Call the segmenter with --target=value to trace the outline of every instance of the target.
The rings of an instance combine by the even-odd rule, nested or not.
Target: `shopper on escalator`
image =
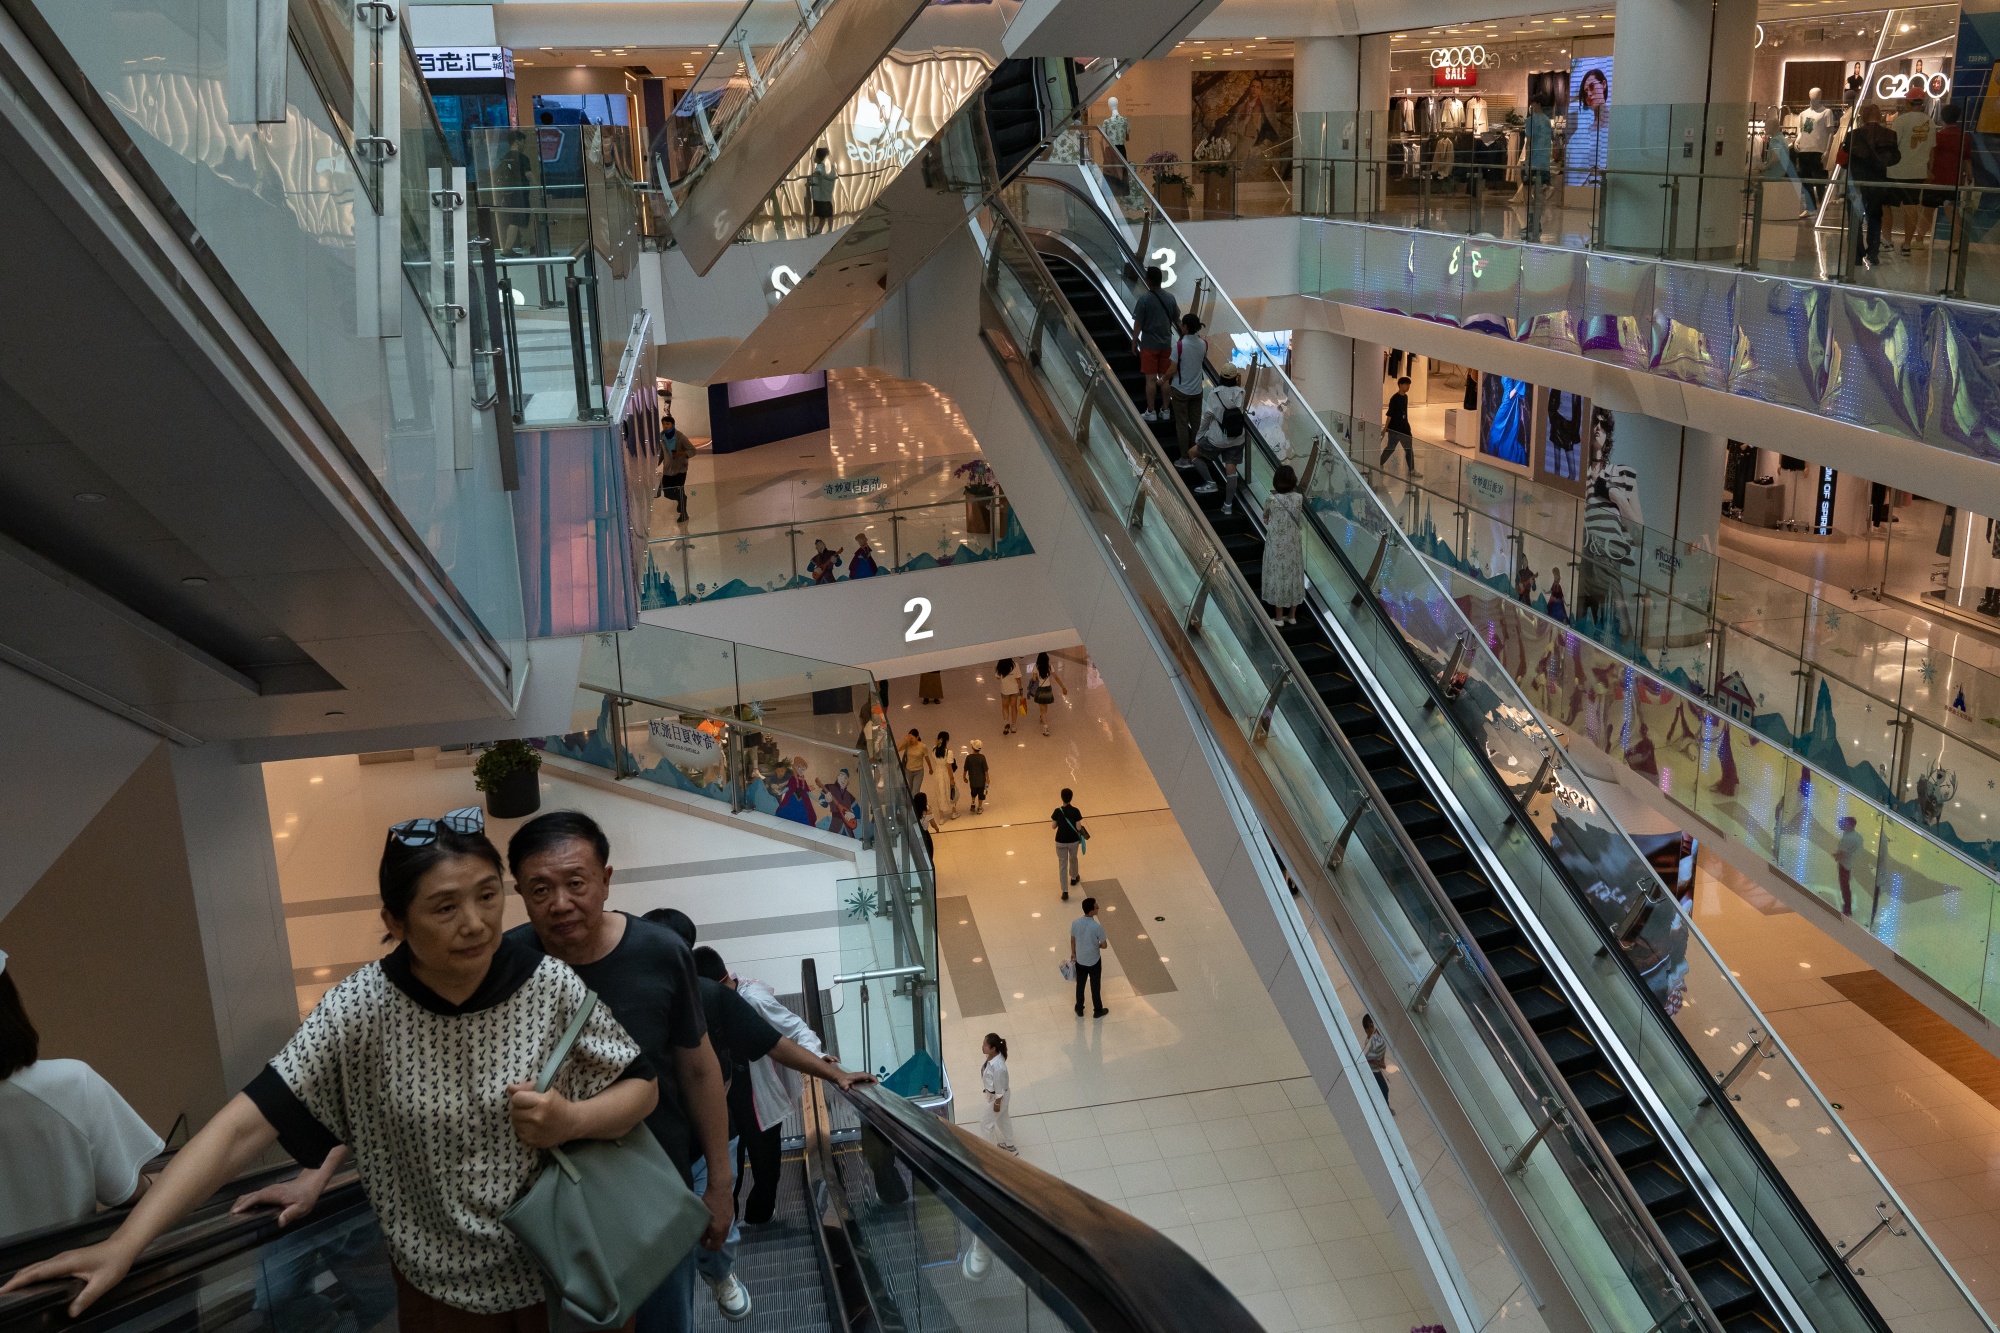
[[[1222,464],[1224,500],[1220,513],[1232,516],[1239,483],[1239,473],[1244,454],[1248,421],[1243,390],[1233,369],[1224,369],[1218,383],[1205,392],[1197,441],[1190,455],[1205,481],[1193,489],[1197,495],[1214,494],[1219,488],[1215,473],[1209,465],[1211,460]]]
[[[89,1218],[97,1209],[137,1202],[150,1183],[141,1168],[162,1151],[162,1141],[104,1078],[81,1060],[40,1058],[40,1038],[24,1007],[5,952],[0,950],[0,1238]]]
[[[1202,323],[1198,316],[1188,312],[1182,319],[1180,336],[1175,345],[1169,399],[1174,427],[1177,459],[1187,459],[1190,453],[1201,413],[1208,342],[1201,334]]]
[[[331,988],[271,1064],[192,1138],[110,1239],[19,1270],[4,1290],[67,1277],[85,1279],[68,1312],[77,1316],[123,1279],[144,1248],[277,1143],[313,1169],[351,1150],[394,1266],[400,1330],[428,1333],[535,1333],[550,1317],[542,1276],[524,1245],[497,1221],[544,1164],[542,1150],[581,1138],[620,1138],[655,1110],[659,1088],[640,1046],[604,1006],[596,1008],[546,1094],[534,1091],[533,1079],[587,999],[589,987],[570,967],[503,933],[504,888],[501,856],[485,836],[482,811],[469,808],[393,826],[378,871],[382,922],[399,947]]]
[[[1163,420],[1167,380],[1171,369],[1172,349],[1181,321],[1181,314],[1174,296],[1163,289],[1164,273],[1158,266],[1145,269],[1146,290],[1137,301],[1133,338],[1138,351],[1141,373],[1144,378],[1145,421]]]

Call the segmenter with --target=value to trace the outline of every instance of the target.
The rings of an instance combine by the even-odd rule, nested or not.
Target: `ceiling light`
[[[327,710],[324,714],[325,717],[333,718],[334,717],[343,717],[346,715],[344,710]]]
[[[107,497],[102,493],[90,491],[76,493],[72,498],[79,503],[92,504],[104,502]]]
[[[186,576],[180,581],[186,586],[198,588],[207,586],[209,582],[207,578],[199,576]]]

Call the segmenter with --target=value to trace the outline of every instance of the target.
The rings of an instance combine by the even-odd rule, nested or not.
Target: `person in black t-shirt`
[[[1406,376],[1397,379],[1397,391],[1389,398],[1384,424],[1384,445],[1377,465],[1386,468],[1399,444],[1403,448],[1407,473],[1415,478],[1412,437],[1413,431],[1408,415],[1411,379]]]
[[[1054,830],[1062,901],[1070,898],[1069,888],[1080,883],[1080,858],[1088,832],[1083,826],[1081,813],[1072,803],[1074,792],[1067,787],[1060,792],[1061,803],[1052,813],[1051,820]]]
[[[693,1284],[698,1265],[718,1263],[735,1221],[724,1070],[710,1036],[690,950],[675,933],[625,913],[604,910],[612,877],[608,840],[595,822],[579,812],[559,811],[542,815],[517,829],[508,847],[509,863],[531,922],[507,935],[570,964],[655,1063],[661,1082],[660,1104],[646,1122],[710,1210],[711,1224],[701,1243],[640,1308],[637,1333],[691,1333]],[[731,1274],[716,1294],[725,1316],[740,1320],[750,1313],[750,1294]]]

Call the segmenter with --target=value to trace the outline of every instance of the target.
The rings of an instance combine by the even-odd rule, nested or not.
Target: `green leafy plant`
[[[475,786],[480,792],[491,792],[504,780],[520,771],[537,772],[542,764],[542,754],[522,739],[510,739],[496,742],[482,753],[476,762],[473,771]]]

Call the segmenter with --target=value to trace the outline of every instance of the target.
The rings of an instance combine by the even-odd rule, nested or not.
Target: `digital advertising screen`
[[[1583,395],[1554,388],[1544,391],[1541,412],[1538,421],[1536,457],[1534,471],[1535,481],[1580,497],[1585,491],[1584,479],[1586,463],[1583,441],[1590,403]]]
[[[1603,170],[1608,164],[1608,131],[1612,91],[1612,56],[1579,57],[1572,62],[1569,85],[1570,99],[1567,105],[1567,138],[1565,148],[1566,184],[1583,185],[1592,182],[1594,172]]]
[[[1532,388],[1526,381],[1487,373],[1480,378],[1480,453],[1500,460],[1524,466],[1528,464],[1532,407]]]

